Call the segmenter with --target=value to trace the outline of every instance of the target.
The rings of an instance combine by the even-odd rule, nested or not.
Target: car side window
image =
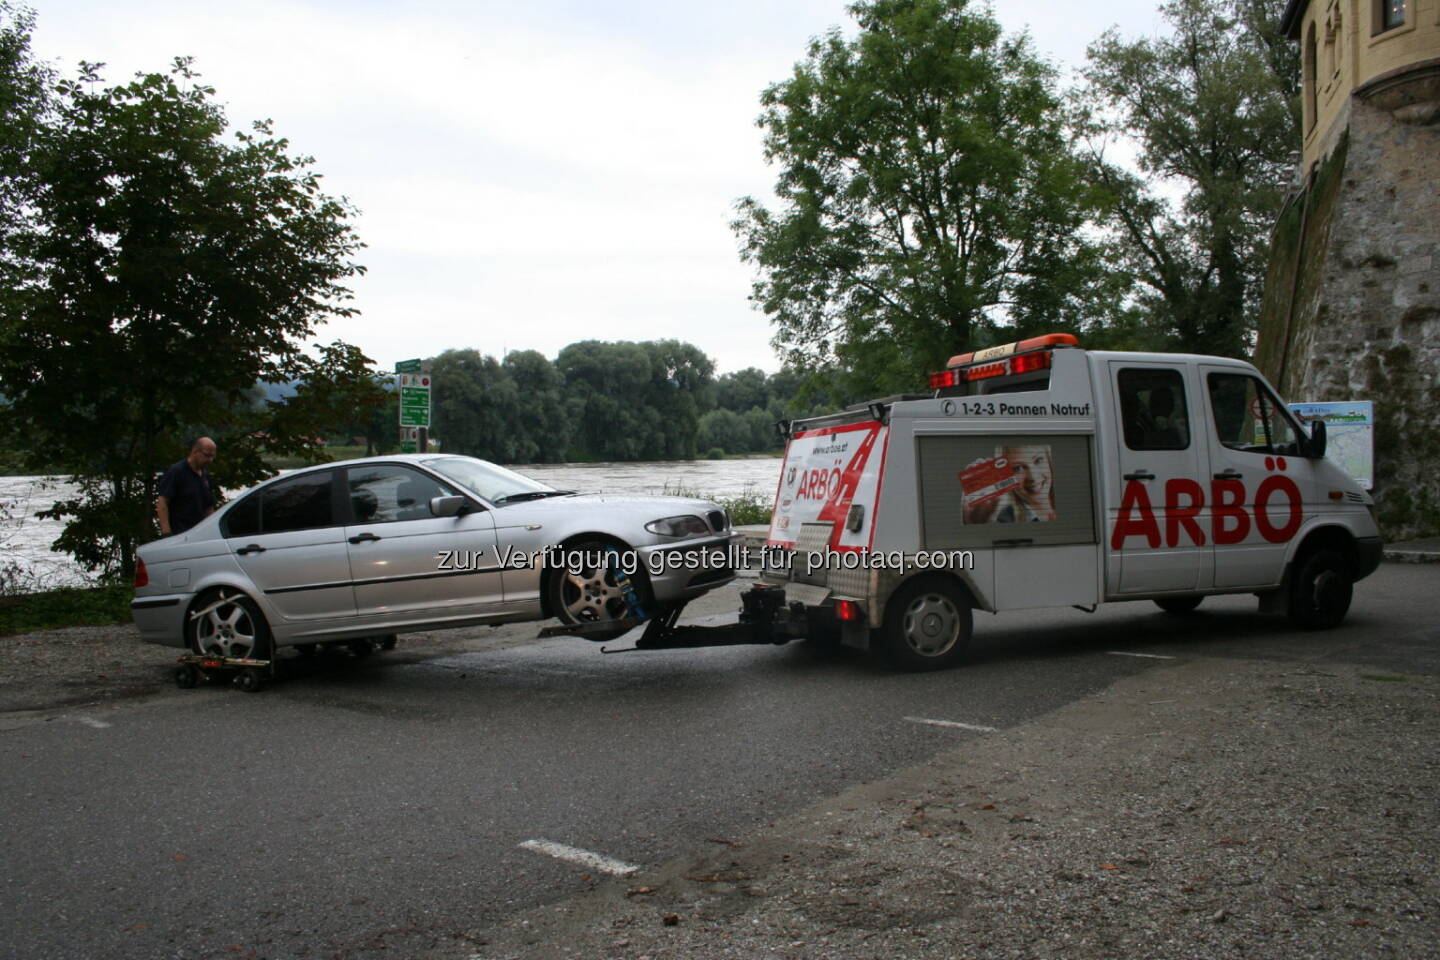
[[[268,534],[330,526],[334,523],[332,491],[333,471],[324,471],[316,473],[308,473],[278,482],[260,491],[260,533]]]
[[[329,526],[334,523],[332,493],[333,471],[323,471],[282,480],[246,496],[227,511],[223,520],[223,533],[228,538],[244,537]]]
[[[429,505],[433,497],[456,495],[456,491],[432,477],[410,468],[397,465],[377,465],[369,467],[355,467],[347,469],[347,485],[353,520],[355,524],[380,523],[432,518]]]
[[[1285,409],[1263,383],[1253,375],[1211,372],[1207,378],[1217,437],[1224,447],[1245,452],[1290,455],[1300,455],[1299,434]]]
[[[1118,371],[1117,380],[1125,444],[1130,450],[1184,450],[1190,447],[1189,415],[1183,379],[1180,371],[1172,369],[1130,368]]]
[[[227,511],[222,522],[225,536],[229,538],[254,536],[260,534],[260,512],[261,492],[256,492],[241,500]]]

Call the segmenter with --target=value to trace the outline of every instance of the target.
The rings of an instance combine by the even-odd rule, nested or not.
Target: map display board
[[[1374,403],[1369,401],[1319,402],[1289,404],[1290,409],[1307,428],[1310,421],[1321,420],[1326,423],[1326,459],[1339,466],[1357,480],[1367,490],[1373,489],[1374,465]]]

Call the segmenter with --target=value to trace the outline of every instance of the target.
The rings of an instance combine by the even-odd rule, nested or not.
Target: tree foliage
[[[535,463],[564,461],[573,435],[571,417],[556,368],[547,358],[535,351],[510,352],[501,363],[472,349],[446,351],[431,360],[430,367],[435,386],[433,435],[440,440],[445,451],[475,456],[502,463]]]
[[[57,544],[91,569],[117,573],[129,568],[136,543],[151,536],[155,475],[185,453],[184,435],[208,432],[221,444],[214,477],[224,487],[244,486],[268,475],[259,452],[319,456],[316,438],[358,409],[383,400],[367,361],[354,347],[338,342],[308,353],[305,341],[326,318],[350,316],[344,280],[362,270],[351,259],[361,246],[349,223],[349,204],[323,193],[309,158],[295,158],[263,122],[228,141],[226,117],[184,58],[166,74],[141,75],[126,85],[104,86],[95,65],[83,64],[78,77],[57,84],[53,109],[32,133],[24,170],[6,169],[5,210],[11,223],[0,262],[0,373],[7,427],[33,465],[57,464],[74,474],[81,496],[57,504],[51,514],[69,521]],[[299,380],[306,385],[287,402],[254,405],[254,384]],[[26,21],[12,19],[11,30],[28,30]]]
[[[762,98],[766,158],[780,169],[775,191],[781,206],[774,212],[752,198],[741,199],[736,224],[744,256],[760,270],[752,295],[777,327],[773,343],[787,363],[801,370],[831,365],[847,372],[850,390],[867,394],[912,388],[953,353],[992,341],[1003,326],[1005,338],[1041,330],[1074,329],[1086,318],[1100,275],[1094,252],[1080,240],[1090,200],[1060,117],[1053,70],[1033,53],[1026,36],[1004,36],[993,16],[964,0],[862,0],[849,8],[861,31],[849,41],[836,29],[815,40],[791,78],[765,89]]]
[[[1267,237],[1282,202],[1284,185],[1293,171],[1291,152],[1299,143],[1299,56],[1277,28],[1284,0],[1172,0],[1160,8],[1174,32],[1164,37],[1127,40],[1111,30],[1091,46],[1080,101],[1087,111],[1092,145],[1090,178],[1105,200],[1116,263],[1141,285],[1138,301],[1144,321],[1134,332],[1141,346],[1238,356],[1246,355],[1262,292]],[[1134,164],[1114,158],[1117,137],[1135,144]]]
[[[584,341],[566,346],[555,360],[575,417],[574,445],[585,459],[620,460],[694,459],[700,416],[713,405],[713,362],[699,349],[685,342],[668,340],[637,343]]]

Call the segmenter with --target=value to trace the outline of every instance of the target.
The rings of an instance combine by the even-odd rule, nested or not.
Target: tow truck
[[[797,637],[833,632],[846,647],[880,650],[904,670],[950,667],[962,658],[973,631],[973,612],[1069,606],[1092,612],[1100,603],[1146,600],[1175,615],[1189,614],[1210,594],[1254,593],[1262,612],[1287,614],[1306,630],[1332,627],[1344,620],[1355,584],[1378,568],[1382,550],[1373,501],[1355,480],[1326,458],[1323,421],[1305,431],[1263,376],[1248,362],[1214,356],[1084,350],[1072,334],[1058,333],[959,355],[930,377],[929,391],[869,401],[832,414],[781,424],[787,442],[758,583],[744,593],[738,621],[722,626],[677,626],[680,608],[655,611],[637,649],[782,642]],[[546,633],[582,633],[583,629],[553,628]]]

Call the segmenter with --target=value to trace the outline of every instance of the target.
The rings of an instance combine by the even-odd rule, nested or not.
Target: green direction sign
[[[427,374],[407,373],[399,375],[399,423],[403,426],[430,427],[431,377]]]
[[[395,373],[420,373],[422,360],[417,358],[397,362],[395,366]]]

